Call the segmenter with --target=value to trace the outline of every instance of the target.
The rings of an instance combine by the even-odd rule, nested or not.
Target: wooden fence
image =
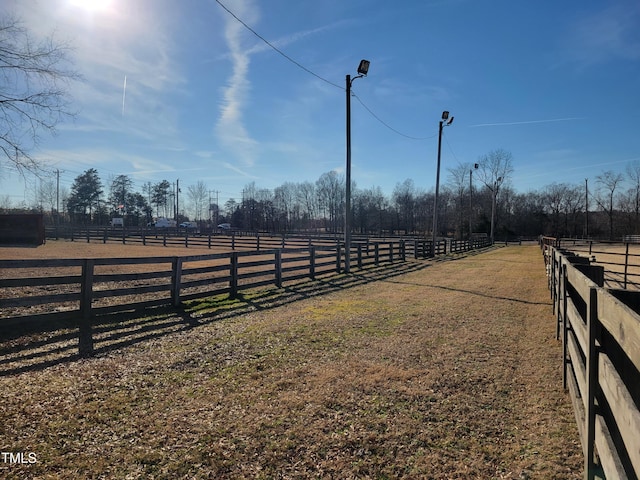
[[[622,242],[608,241],[598,241],[587,239],[542,237],[540,241],[545,248],[555,247],[561,249],[567,249],[576,254],[590,258],[592,263],[605,267],[605,284],[618,288],[640,290],[640,245],[637,236],[625,236]]]
[[[80,355],[89,355],[94,350],[91,329],[92,319],[95,315],[140,310],[154,306],[178,306],[184,301],[224,294],[234,297],[242,290],[270,285],[281,287],[283,282],[310,278],[332,272],[343,272],[345,263],[345,253],[343,244],[320,243],[316,245],[307,240],[302,241],[303,246],[291,247],[293,239],[276,240],[277,248],[264,248],[274,246],[274,239],[255,237],[251,239],[220,236],[221,238],[204,237],[209,246],[215,244],[232,252],[177,256],[160,256],[136,258],[49,259],[29,260],[0,260],[0,327],[29,321],[78,320]],[[415,259],[432,256],[431,241],[415,240],[408,242],[404,240],[383,242],[368,239],[354,242],[349,253],[351,269],[359,269],[394,262],[406,262],[409,245]],[[457,252],[484,247],[487,242],[453,243],[450,249]],[[439,241],[435,249],[437,254],[447,253],[447,241]],[[162,241],[167,243],[171,237],[163,236]],[[132,239],[125,235],[124,241],[128,242]]]
[[[217,248],[236,250],[257,250],[281,248],[302,248],[312,246],[336,246],[342,243],[342,236],[338,234],[282,235],[273,235],[268,233],[246,232],[239,231],[210,233],[203,235],[183,230],[171,229],[102,227],[85,228],[71,227],[50,227],[46,229],[48,239],[68,239],[72,241],[131,244],[135,245],[200,247],[212,249]],[[480,237],[469,240],[458,240],[440,239],[432,246],[432,240],[419,237],[402,236],[375,237],[352,235],[352,245],[362,245],[368,250],[375,243],[391,243],[405,248],[406,254],[418,259],[453,253],[458,253],[490,246],[490,239]]]
[[[546,242],[543,247],[557,324],[557,337],[563,341],[563,385],[569,392],[573,405],[584,454],[584,479],[639,479],[640,470],[640,292],[620,289],[604,289],[604,267],[591,264],[589,257],[579,256]]]

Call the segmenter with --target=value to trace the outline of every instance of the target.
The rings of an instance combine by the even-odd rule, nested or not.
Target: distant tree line
[[[154,217],[168,217],[179,221],[198,221],[203,228],[227,222],[242,230],[284,233],[310,231],[341,233],[344,228],[345,177],[334,171],[324,173],[314,182],[286,182],[272,190],[261,188],[254,182],[245,185],[240,198],[229,199],[222,207],[212,201],[210,191],[202,180],[183,189],[167,180],[144,184],[141,191],[134,191],[132,179],[125,175],[111,176],[104,185],[95,169],[91,168],[76,177],[69,190],[58,191],[54,181],[42,182],[34,210],[46,213],[48,222],[70,223],[84,225],[107,225],[111,217],[124,217],[126,226],[144,226]],[[495,238],[516,237],[532,237],[542,234],[567,237],[590,237],[619,240],[623,235],[640,234],[640,162],[628,164],[624,174],[608,170],[600,173],[593,181],[585,180],[577,184],[553,183],[537,191],[518,193],[510,186],[511,154],[501,149],[478,158],[478,163],[458,165],[448,170],[446,182],[440,189],[438,205],[438,235],[463,238],[476,234],[491,234],[493,222]],[[380,187],[360,188],[354,183],[352,187],[352,227],[356,234],[430,234],[433,222],[434,192],[419,188],[411,178],[397,184],[388,197]],[[8,198],[0,198],[0,211],[12,211]]]

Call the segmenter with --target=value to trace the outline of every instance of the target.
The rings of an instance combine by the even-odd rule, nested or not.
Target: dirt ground
[[[186,248],[182,246],[171,246],[131,244],[124,245],[118,242],[104,243],[97,241],[89,243],[81,239],[73,241],[67,240],[49,240],[43,245],[37,247],[25,246],[0,246],[0,259],[12,260],[16,259],[67,258],[103,258],[114,257],[118,258],[160,256],[180,256],[227,252],[229,249],[210,248],[199,246]]]
[[[101,324],[102,346],[94,358],[81,360],[72,356],[73,329],[35,338],[1,342],[0,353],[17,352],[34,358],[45,343],[59,360],[36,363],[27,368],[13,369],[0,359],[0,388],[3,397],[0,428],[3,452],[23,452],[26,464],[0,464],[0,475],[9,478],[252,478],[563,479],[581,478],[582,455],[570,401],[561,388],[561,346],[555,339],[555,327],[541,254],[536,246],[514,246],[433,262],[423,261],[326,277],[317,281],[246,293],[240,300],[206,299],[186,305],[184,311],[150,311],[148,317],[119,319],[127,326]],[[42,249],[21,250],[25,254],[49,254],[49,243]],[[77,243],[74,256],[85,256],[88,248]],[[144,334],[122,343],[132,331]]]

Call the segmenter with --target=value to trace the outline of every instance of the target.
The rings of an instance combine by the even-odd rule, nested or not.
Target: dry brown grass
[[[565,479],[580,478],[582,458],[570,403],[562,390],[560,351],[541,257],[537,247],[510,247],[431,264],[398,276],[381,277],[377,268],[345,276],[334,276],[299,286],[250,294],[234,303],[245,312],[217,322],[221,301],[204,301],[188,305],[185,314],[201,323],[95,357],[0,377],[3,451],[37,453],[37,464],[7,467],[0,473],[10,478],[354,478]],[[275,306],[286,295],[296,295],[300,300]]]

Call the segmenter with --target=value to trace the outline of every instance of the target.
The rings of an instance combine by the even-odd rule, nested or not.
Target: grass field
[[[238,300],[206,299],[186,305],[184,311],[163,314],[163,321],[173,320],[176,327],[157,337],[105,350],[92,359],[63,361],[18,372],[0,370],[2,451],[23,452],[36,462],[23,465],[0,464],[4,478],[275,478],[382,478],[580,479],[582,455],[570,402],[561,387],[561,345],[554,339],[555,327],[541,254],[536,246],[509,247],[434,262],[409,262],[392,270],[370,269],[275,289],[249,292]]]

